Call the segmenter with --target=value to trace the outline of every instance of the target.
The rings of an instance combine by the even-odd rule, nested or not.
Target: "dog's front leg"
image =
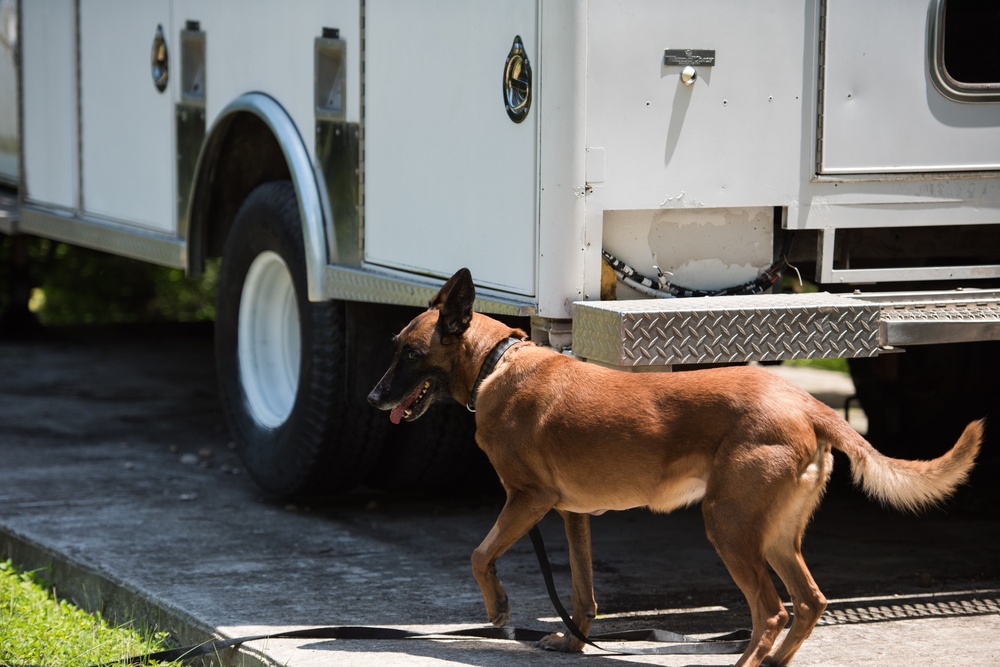
[[[564,524],[568,540],[572,581],[573,621],[584,636],[588,635],[592,622],[596,616],[597,606],[594,595],[589,515],[560,511]],[[543,638],[539,643],[542,648],[564,652],[578,652],[583,650],[583,642],[570,634],[554,633]]]
[[[472,570],[481,590],[490,622],[500,628],[510,621],[509,603],[505,590],[496,575],[496,561],[504,553],[519,539],[524,535],[554,507],[557,497],[553,492],[541,491],[509,491],[505,505],[491,531],[472,555]]]

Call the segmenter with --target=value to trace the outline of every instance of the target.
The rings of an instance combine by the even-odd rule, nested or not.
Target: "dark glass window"
[[[987,84],[1000,82],[1000,3],[996,0],[947,0],[944,8],[943,43],[943,63],[945,71],[956,82],[963,84]]]

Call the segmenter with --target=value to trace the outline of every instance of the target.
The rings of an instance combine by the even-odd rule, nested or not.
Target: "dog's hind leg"
[[[750,607],[752,619],[752,634],[748,647],[737,663],[737,667],[758,667],[767,656],[786,625],[789,617],[771,580],[764,554],[764,529],[767,524],[766,508],[756,508],[744,498],[726,497],[725,482],[716,475],[714,489],[709,490],[702,506],[708,537],[715,547],[735,582],[744,594]],[[761,490],[766,497],[767,489]]]
[[[783,549],[780,553],[773,551],[769,552],[768,560],[787,588],[792,598],[793,614],[793,621],[789,632],[774,651],[765,661],[766,665],[782,666],[787,665],[802,644],[809,636],[825,610],[827,602],[809,572],[799,549],[789,549],[786,553]]]
[[[584,636],[588,635],[592,622],[596,616],[597,606],[594,596],[589,515],[563,511],[559,511],[563,519],[568,541],[572,579],[572,601],[573,609],[572,620]],[[565,652],[580,652],[583,647],[583,642],[569,634],[554,633],[541,639],[539,645],[544,649]]]
[[[793,621],[789,632],[766,660],[765,664],[779,666],[787,665],[802,644],[809,636],[825,610],[827,602],[808,570],[801,552],[803,534],[813,512],[821,499],[832,465],[832,457],[828,452],[817,455],[816,466],[811,466],[800,478],[795,498],[785,505],[786,509],[775,523],[776,531],[770,537],[765,553],[768,562],[781,579],[792,598]]]
[[[508,489],[507,500],[495,524],[485,539],[473,553],[471,558],[473,573],[481,589],[490,622],[500,628],[510,622],[509,603],[505,590],[496,575],[496,560],[523,536],[554,507],[558,497],[554,492],[541,490],[517,491]]]
[[[787,623],[788,615],[770,579],[763,557],[756,557],[741,549],[717,548],[731,575],[744,594],[751,608],[752,624],[752,636],[748,647],[737,663],[737,667],[756,667],[762,663]]]

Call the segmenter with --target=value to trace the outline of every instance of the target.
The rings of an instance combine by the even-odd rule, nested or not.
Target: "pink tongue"
[[[401,405],[392,410],[390,414],[390,419],[393,424],[398,424],[401,422],[403,414],[406,408]]]
[[[403,417],[404,412],[416,401],[423,389],[423,385],[421,384],[416,387],[404,400],[392,410],[390,414],[390,419],[393,424],[399,424]]]

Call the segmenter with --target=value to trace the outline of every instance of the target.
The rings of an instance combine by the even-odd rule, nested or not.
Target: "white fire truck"
[[[467,462],[469,417],[445,411],[435,424],[394,435],[363,399],[387,361],[390,335],[460,266],[472,268],[482,311],[520,320],[536,339],[590,361],[635,371],[814,357],[889,358],[888,352],[1000,339],[1000,15],[1000,5],[966,0],[624,0],[300,0],[282,4],[260,0],[3,0],[0,49],[0,178],[16,189],[0,232],[41,236],[199,274],[209,258],[222,257],[216,324],[218,374],[224,411],[247,470],[275,497],[347,489],[375,475],[399,483],[436,479],[443,463]],[[817,293],[779,291],[781,273],[814,281]],[[874,377],[905,362],[892,360],[859,377]]]

